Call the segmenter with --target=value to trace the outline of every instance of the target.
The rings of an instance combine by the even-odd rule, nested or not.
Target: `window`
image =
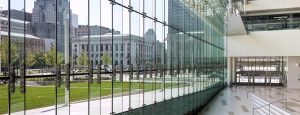
[[[115,51],[118,51],[118,44],[116,44],[115,47]]]
[[[124,45],[122,43],[121,45],[121,51],[123,51],[123,49]]]
[[[94,50],[94,45],[90,45],[92,53]]]
[[[99,49],[99,44],[97,44],[96,46],[96,50],[98,53]]]

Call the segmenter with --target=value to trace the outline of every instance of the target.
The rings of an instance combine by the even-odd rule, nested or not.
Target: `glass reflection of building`
[[[58,0],[57,2],[58,7],[56,7],[56,0],[36,0],[34,3],[34,7],[32,11],[32,21],[31,19],[32,31],[33,35],[34,35],[40,38],[55,39],[57,38],[57,47],[58,51],[63,52],[64,52],[64,50],[65,34],[69,34],[65,32],[65,26],[68,26],[65,21],[67,18],[68,13],[69,15],[69,4],[68,0]],[[57,29],[56,27],[57,24]],[[57,32],[57,36],[56,35]]]
[[[51,114],[55,112],[59,114],[86,114],[93,113],[126,115],[131,114],[188,114],[205,104],[224,87],[225,67],[222,33],[222,29],[213,27],[214,22],[223,23],[223,20],[213,21],[200,12],[197,5],[202,7],[215,2],[208,2],[207,4],[195,3],[185,0],[131,0],[129,5],[120,0],[102,0],[98,4],[99,0],[79,1],[89,3],[89,5],[78,7],[70,7],[81,10],[86,14],[69,17],[72,15],[69,4],[73,0],[36,0],[32,3],[33,7],[31,22],[23,22],[30,23],[29,33],[44,41],[43,48],[37,49],[48,49],[40,54],[47,57],[46,63],[41,64],[33,69],[29,67],[20,67],[25,73],[19,73],[17,77],[13,77],[13,72],[0,78],[10,85],[5,86],[1,84],[0,88],[9,89],[13,84],[22,85],[26,88],[35,88],[35,83],[45,83],[43,89],[33,90],[25,90],[28,92],[12,92],[6,90],[8,101],[0,101],[0,114],[24,113],[29,114],[37,113],[42,114]],[[74,17],[74,22],[84,19],[91,21],[77,26],[73,22],[72,17]],[[98,18],[106,21],[99,24],[90,20]],[[104,65],[102,57],[104,53],[109,53],[105,60],[108,64]],[[28,106],[32,100],[36,102],[45,102],[32,106]],[[34,85],[29,87],[20,80],[28,81]],[[112,8],[112,10],[99,11],[98,7],[107,8]],[[29,36],[25,35],[19,38],[29,40]],[[13,108],[23,104],[27,107]],[[108,66],[105,70],[101,70],[101,66]],[[41,99],[36,97],[42,97],[46,95],[50,97]],[[48,111],[42,111],[49,107],[53,108]],[[65,60],[59,57],[62,52]],[[30,61],[23,57],[19,60]],[[9,40],[15,40],[10,38],[15,34],[10,34]],[[122,64],[123,68],[116,67]],[[56,49],[51,49],[53,44]],[[69,60],[73,65],[68,65]],[[77,68],[74,65],[83,66]],[[68,24],[72,21],[72,26]],[[33,96],[36,92],[40,93]]]

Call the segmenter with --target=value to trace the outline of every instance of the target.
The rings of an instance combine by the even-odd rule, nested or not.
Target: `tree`
[[[8,61],[8,57],[9,53],[11,57],[11,61],[12,63],[16,62],[17,58],[18,59],[17,51],[17,47],[15,43],[11,43],[10,51],[8,51],[9,43],[7,38],[2,38],[2,40],[0,44],[1,61],[2,63],[7,64]]]
[[[45,61],[48,66],[53,67],[55,65],[56,59],[56,54],[54,53],[56,53],[54,45],[51,45],[50,49],[48,49],[50,50],[46,52],[45,57]],[[62,53],[61,52],[57,52],[57,65],[60,65],[62,62]]]
[[[77,64],[81,66],[87,66],[89,62],[88,61],[88,56],[87,52],[83,51],[82,53],[81,51],[77,59]]]
[[[36,59],[36,55],[34,53],[30,52],[28,52],[26,56],[26,66],[30,67],[29,68],[33,66],[37,61]]]
[[[41,68],[45,67],[46,62],[45,61],[45,54],[42,52],[38,52],[40,53],[36,53],[35,56],[36,64],[35,62],[34,67]]]
[[[104,65],[104,67],[108,67],[109,64],[110,66],[111,62],[111,58],[107,52],[105,52],[101,58],[102,61]]]

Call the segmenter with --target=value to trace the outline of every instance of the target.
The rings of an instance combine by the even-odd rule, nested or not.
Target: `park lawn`
[[[55,89],[54,85],[50,85],[48,86],[26,86],[26,108],[27,110],[55,105]],[[78,82],[76,83],[71,83],[70,94],[70,98],[71,102],[87,100],[88,96],[88,83],[86,82]],[[90,84],[91,98],[99,98],[100,96],[100,85],[101,87],[101,97],[111,95],[111,82],[109,81],[102,81],[101,85],[96,83]],[[24,108],[24,105],[23,100],[24,102],[23,94],[21,94],[19,90],[19,86],[16,86],[16,91],[12,94],[11,99],[11,112],[15,112],[20,111]],[[8,109],[8,101],[7,84],[5,85],[1,84],[0,87],[0,114],[7,113]],[[154,85],[154,83],[132,83],[131,86],[131,91],[145,88],[144,89],[145,92],[155,90]],[[114,82],[114,94],[121,93],[122,91],[125,92],[129,92],[129,83],[127,82]],[[65,92],[64,90],[65,88],[63,83],[60,88],[58,88],[57,97],[58,95],[58,103],[63,104],[64,102]],[[160,89],[161,88],[161,84],[160,83],[156,83],[156,89]],[[166,82],[166,87],[171,87],[171,83],[167,84]],[[173,86],[174,88],[174,83]]]

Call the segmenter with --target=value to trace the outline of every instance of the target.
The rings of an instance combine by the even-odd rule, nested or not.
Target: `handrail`
[[[258,109],[260,109],[267,106],[269,107],[269,115],[270,115],[270,106],[273,104],[283,100],[288,100],[286,99],[279,99],[279,100],[266,104],[259,107],[253,108],[253,115],[254,115],[254,111]],[[286,109],[285,111],[288,113],[291,113]],[[287,103],[286,106],[287,108]]]

